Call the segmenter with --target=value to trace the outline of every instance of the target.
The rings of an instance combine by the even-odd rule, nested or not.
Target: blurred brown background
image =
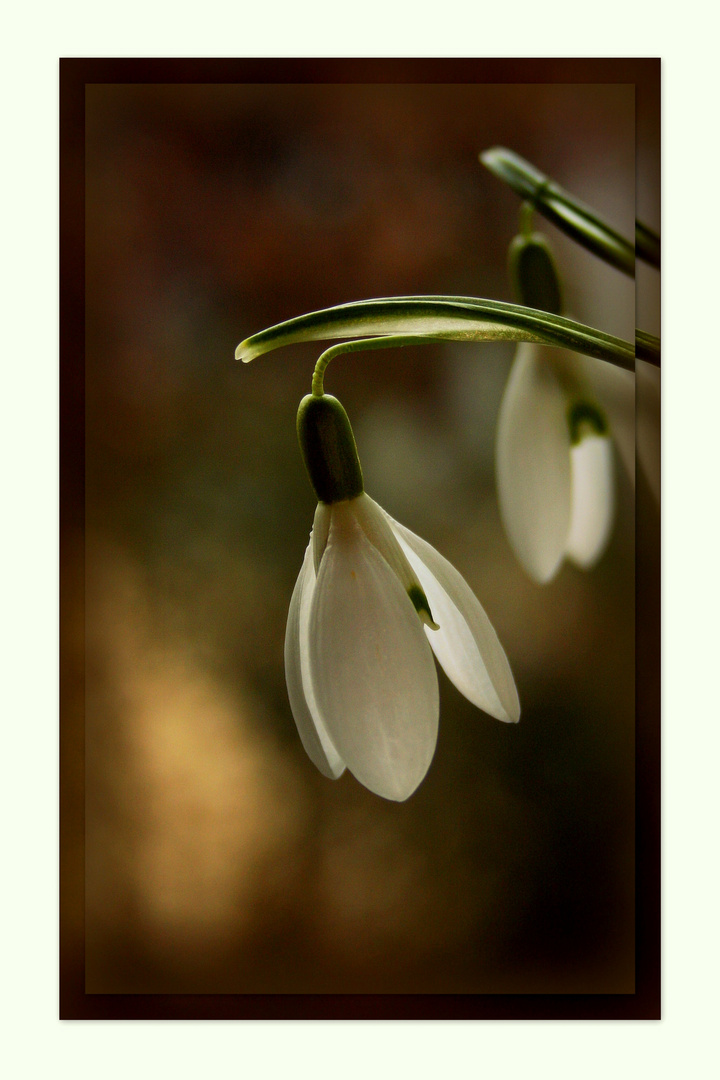
[[[346,775],[332,784],[305,757],[287,701],[283,670],[284,620],[312,521],[314,498],[296,447],[295,414],[321,346],[296,346],[241,366],[232,357],[239,340],[283,319],[332,304],[375,296],[432,293],[511,299],[505,268],[507,246],[517,228],[519,200],[479,165],[478,152],[499,143],[521,153],[632,237],[635,205],[635,118],[632,85],[88,85],[86,99],[86,705],[85,780],[86,988],[89,993],[626,993],[634,987],[634,492],[618,462],[618,517],[610,549],[592,574],[567,567],[544,589],[526,579],[500,530],[493,475],[494,424],[513,348],[461,344],[354,355],[330,365],[325,388],[343,401],[355,428],[367,489],[392,515],[435,545],[465,576],[486,608],[511,661],[524,710],[518,726],[505,726],[476,711],[440,673],[441,717],[438,750],[426,780],[406,804],[385,803]],[[634,328],[634,283],[586,254],[540,220],[563,269],[568,310],[583,321],[630,339]]]

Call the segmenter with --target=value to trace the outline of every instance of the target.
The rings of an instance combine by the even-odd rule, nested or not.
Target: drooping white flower
[[[614,464],[610,434],[612,429],[629,472],[634,476],[634,375],[584,357],[579,357],[525,342],[518,347],[500,409],[496,442],[497,487],[501,514],[510,543],[527,573],[540,584],[552,580],[566,557],[585,570],[593,566],[603,554],[611,534],[615,504]]]
[[[326,395],[311,402],[314,411],[312,422],[298,420],[301,443],[313,484],[320,495],[310,540],[290,604],[285,644],[286,681],[291,706],[303,746],[323,774],[336,779],[347,767],[366,788],[388,799],[403,801],[414,792],[426,774],[436,747],[439,712],[439,693],[433,651],[451,680],[470,701],[497,719],[516,723],[521,709],[507,658],[483,609],[460,574],[427,543],[394,521],[362,489],[361,474],[350,461],[343,423],[336,424],[340,404]]]
[[[635,374],[596,359],[536,344],[519,344],[501,404],[496,435],[496,469],[500,511],[510,543],[528,575],[541,584],[552,580],[566,557],[585,570],[600,560],[610,538],[615,508],[614,468],[611,433],[633,483],[635,478]],[[509,267],[515,291],[524,305],[560,314],[563,306],[560,280],[548,242],[541,234],[529,232],[526,213],[523,231],[509,246]]]

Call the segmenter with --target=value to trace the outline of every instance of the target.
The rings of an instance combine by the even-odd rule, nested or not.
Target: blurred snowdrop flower
[[[634,423],[635,383],[633,374],[605,362],[536,344],[522,343],[518,346],[500,408],[496,437],[496,470],[500,510],[509,541],[526,572],[539,583],[547,583],[555,576],[566,557],[584,570],[592,567],[601,558],[611,535],[615,504],[614,468],[611,432],[630,475],[634,481],[635,435]],[[559,314],[563,308],[559,277],[547,241],[538,233],[524,233],[513,240],[509,252],[509,269],[516,294],[526,306]]]
[[[427,772],[435,750],[439,715],[439,692],[433,652],[451,680],[472,703],[499,720],[516,723],[521,709],[508,660],[482,607],[461,575],[434,548],[392,519],[363,490],[362,474],[349,421],[341,404],[329,394],[304,398],[298,413],[298,432],[308,472],[319,499],[310,540],[291,601],[285,643],[285,666],[289,700],[303,745],[316,766],[328,777],[338,778],[346,767],[371,791],[390,800],[403,801],[415,791]]]
[[[603,388],[614,392],[612,410],[617,420],[619,442],[629,450],[623,456],[631,470],[634,445],[634,381],[631,373],[619,372],[620,380],[604,362],[566,354],[551,348],[525,343],[519,345],[500,408],[496,444],[497,487],[501,514],[510,543],[527,573],[539,583],[547,583],[554,577],[566,557],[584,570],[596,565],[608,544],[614,517],[614,467],[608,415],[597,400]],[[592,388],[586,374],[586,363],[608,368]]]

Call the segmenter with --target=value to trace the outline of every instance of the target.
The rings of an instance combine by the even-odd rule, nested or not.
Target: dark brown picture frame
[[[60,59],[60,471],[61,493],[60,533],[61,667],[60,702],[60,1019],[104,1019],[659,1019],[661,1014],[660,949],[660,546],[657,508],[639,488],[636,515],[636,986],[635,994],[540,995],[357,995],[89,994],[85,992],[84,920],[84,715],[77,703],[84,700],[84,671],[77,663],[78,620],[70,617],[84,597],[84,439],[85,331],[84,180],[85,86],[99,83],[413,83],[631,83],[635,85],[638,182],[659,192],[659,176],[654,157],[641,153],[643,141],[659,137],[661,62],[656,59],[340,60]]]

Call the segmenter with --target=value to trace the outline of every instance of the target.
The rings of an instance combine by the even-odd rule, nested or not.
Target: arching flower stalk
[[[404,801],[417,789],[428,769],[436,747],[439,713],[439,692],[433,652],[456,687],[475,705],[497,719],[516,723],[521,709],[508,660],[482,607],[461,575],[431,546],[391,518],[364,491],[362,473],[349,420],[340,402],[321,391],[303,399],[298,414],[298,434],[307,469],[319,500],[310,540],[290,604],[285,643],[285,666],[289,700],[303,745],[316,766],[328,777],[338,778],[347,767],[365,787],[389,800]]]

